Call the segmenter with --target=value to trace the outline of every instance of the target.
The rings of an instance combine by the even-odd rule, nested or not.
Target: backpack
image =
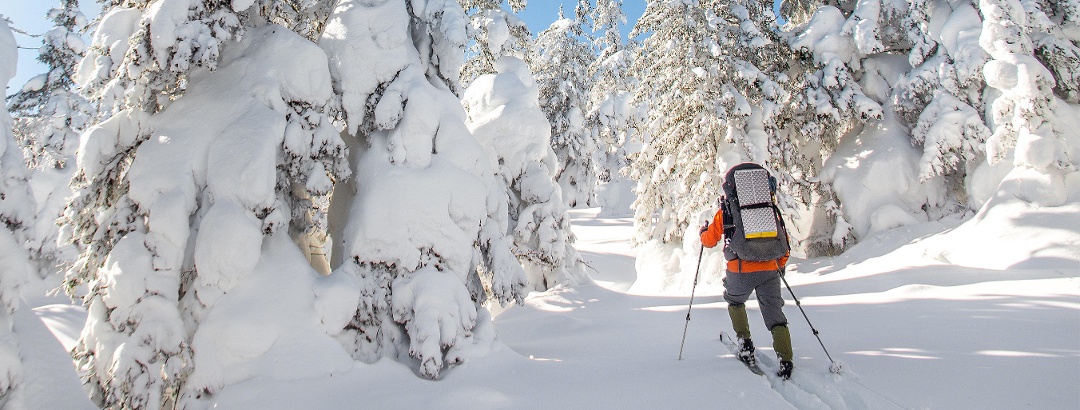
[[[727,260],[739,259],[749,261],[767,261],[780,259],[789,252],[788,235],[780,212],[775,202],[776,181],[764,167],[753,163],[743,163],[733,167],[727,172],[723,184],[724,195],[721,199],[721,207],[723,215],[724,253]]]

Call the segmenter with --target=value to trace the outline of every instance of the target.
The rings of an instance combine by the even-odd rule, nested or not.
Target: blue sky
[[[13,22],[12,26],[32,34],[41,34],[50,28],[45,16],[50,8],[61,3],[57,0],[0,0],[0,14]],[[544,30],[557,18],[559,6],[564,5],[566,14],[571,15],[578,0],[530,0],[525,10],[519,14],[533,33]],[[18,90],[28,79],[43,72],[45,67],[36,61],[37,49],[40,44],[40,39],[17,33],[15,38],[20,46],[17,76],[9,82],[6,95]],[[646,0],[624,0],[624,10],[630,26],[644,12]],[[93,0],[81,0],[82,7],[89,18],[93,18],[97,13],[97,3]],[[628,26],[623,32],[630,31]]]
[[[560,4],[564,6],[564,11],[566,15],[572,17],[578,0],[529,0],[527,8],[522,12],[518,14],[527,24],[529,28],[534,34],[544,30],[557,18]],[[623,0],[623,11],[627,18],[627,24],[632,25],[637,18],[641,16],[645,8],[646,0]],[[630,27],[626,27],[623,32],[628,32]]]

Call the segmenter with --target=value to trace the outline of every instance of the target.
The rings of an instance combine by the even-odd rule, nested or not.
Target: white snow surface
[[[636,287],[637,295],[624,292],[635,282],[648,278],[651,272],[635,272],[635,251],[629,247],[633,219],[600,217],[598,209],[572,210],[575,235],[595,283],[531,294],[524,305],[497,311],[493,324],[497,339],[486,354],[443,372],[438,382],[422,379],[410,366],[389,358],[370,364],[350,360],[333,341],[283,327],[286,322],[253,324],[242,319],[308,314],[312,296],[287,283],[304,277],[284,273],[299,268],[264,259],[257,268],[265,278],[256,288],[234,290],[280,301],[275,312],[246,312],[245,304],[222,306],[234,320],[220,322],[222,337],[251,341],[266,337],[267,330],[278,335],[258,360],[242,361],[242,352],[217,351],[226,367],[231,383],[203,404],[222,409],[353,408],[359,403],[374,408],[503,409],[578,408],[884,409],[899,408],[1078,408],[1080,401],[1074,390],[1080,383],[1080,239],[1079,204],[1046,209],[999,198],[1003,203],[967,221],[926,222],[872,234],[839,257],[792,261],[787,278],[833,358],[845,365],[843,375],[830,375],[828,359],[785,289],[796,357],[795,377],[787,383],[750,374],[718,341],[718,333],[730,329],[720,284],[698,284],[689,322],[685,321],[692,288],[689,281],[675,293]],[[83,316],[82,308],[42,297],[32,297],[16,317],[16,332],[24,349],[26,403],[32,408],[92,408],[83,397],[65,351],[77,338]],[[771,355],[768,336],[754,302],[750,301],[750,320],[761,353]],[[682,361],[677,359],[684,328],[686,335]],[[477,328],[478,337],[489,337],[493,329]]]

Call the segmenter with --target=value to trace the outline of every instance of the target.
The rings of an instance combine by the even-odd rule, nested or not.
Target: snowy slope
[[[328,377],[304,378],[300,370],[260,376],[225,388],[209,403],[217,408],[446,408],[450,409],[633,408],[887,409],[892,408],[1078,408],[1080,399],[1075,390],[1080,383],[1080,266],[1077,221],[1061,216],[1078,214],[1080,207],[1073,205],[1046,212],[1015,207],[1008,213],[979,215],[969,223],[932,223],[890,230],[865,240],[838,258],[795,261],[788,279],[833,357],[848,369],[840,378],[827,373],[829,362],[794,303],[787,305],[796,356],[796,376],[787,384],[752,375],[730,355],[716,337],[730,327],[718,285],[698,285],[682,361],[677,360],[691,289],[674,296],[669,289],[652,295],[624,293],[635,280],[650,273],[634,271],[635,252],[628,245],[633,220],[598,217],[595,209],[573,211],[575,232],[596,284],[532,294],[524,305],[499,312],[493,323],[501,341],[487,356],[446,371],[439,381],[425,381],[401,363],[387,359],[373,365],[358,363]],[[62,342],[77,339],[76,311],[62,305],[49,305],[32,310]],[[37,365],[56,367],[56,359],[64,354],[56,341],[17,325],[24,344],[51,343],[51,362],[27,361],[28,375]],[[770,355],[768,335],[752,302],[751,324],[762,352]],[[293,365],[321,355],[286,348],[273,360]],[[73,383],[65,382],[47,395],[73,398]],[[40,388],[26,402],[55,404]],[[995,252],[977,259],[978,249]],[[62,371],[66,381],[74,372]]]

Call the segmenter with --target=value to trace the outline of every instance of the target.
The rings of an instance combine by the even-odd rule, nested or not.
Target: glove
[[[778,269],[779,276],[784,277],[786,274],[786,267],[782,266]]]

